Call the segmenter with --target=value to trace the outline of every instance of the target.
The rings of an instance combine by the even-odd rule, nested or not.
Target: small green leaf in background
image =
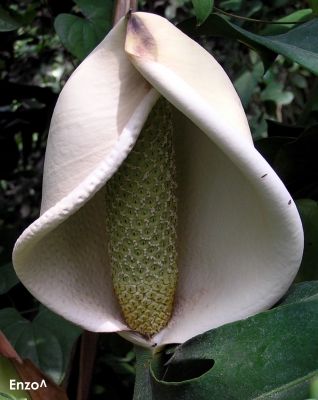
[[[317,400],[318,398],[318,379],[315,379],[315,380],[311,382],[310,389],[310,395],[312,399]]]
[[[308,2],[312,10],[312,17],[317,17],[318,15],[318,0],[308,0]]]
[[[222,9],[226,10],[239,11],[242,5],[242,0],[226,0],[219,3],[219,7]]]
[[[26,398],[16,397],[12,395],[0,392],[0,400],[27,400]]]
[[[6,32],[15,30],[19,28],[21,26],[20,25],[16,20],[12,18],[8,12],[0,5],[0,32]]]
[[[17,372],[9,359],[1,354],[0,355],[0,400],[5,399],[18,399],[31,400],[29,393],[24,390],[20,388],[14,391],[17,397],[4,397],[7,396],[12,396],[6,393],[11,392],[10,387],[10,380],[12,379],[19,383],[21,379]]]
[[[260,97],[262,101],[272,101],[279,104],[286,105],[290,104],[294,98],[293,92],[283,91],[283,85],[279,83],[275,82],[271,82],[261,93]]]
[[[112,23],[114,0],[74,0],[81,9],[86,19],[69,14],[60,14],[55,20],[54,26],[59,37],[66,49],[81,60],[82,60],[99,44],[111,29]]]
[[[243,106],[245,109],[248,105],[256,87],[264,72],[263,63],[259,62],[255,65],[254,65],[252,70],[250,71],[246,68],[242,71],[240,75],[234,80],[233,84],[241,100]]]
[[[316,201],[308,199],[296,200],[296,204],[301,217],[302,222],[304,229],[305,238],[304,243],[304,252],[302,261],[297,277],[297,281],[312,280],[318,280],[318,207]]]
[[[0,294],[3,294],[7,292],[14,286],[18,283],[19,283],[19,280],[17,276],[13,267],[12,263],[9,263],[2,266],[0,266]]]
[[[318,136],[318,124],[316,124],[303,131],[299,137],[293,142],[281,147],[277,154],[273,165],[274,169],[287,187],[295,199],[306,198],[316,198],[318,194],[318,184],[317,179],[318,169],[317,158]]]
[[[35,319],[31,322],[21,316],[15,308],[7,308],[0,310],[0,328],[22,359],[29,358],[46,374],[59,384],[63,380],[69,360],[70,354],[75,341],[82,332],[82,329],[74,325],[60,317],[41,305],[40,310]]]
[[[273,120],[267,120],[267,127],[268,125],[267,131],[269,139],[270,138],[279,137],[290,138],[289,142],[293,142],[294,141],[301,135],[304,130],[304,127],[295,125],[286,124]]]
[[[297,125],[302,126],[311,125],[315,122],[317,122],[317,118],[315,118],[318,112],[318,83],[317,81],[312,89],[311,94],[302,111],[297,121]]]
[[[208,17],[212,12],[214,4],[214,0],[192,0],[193,5],[195,12],[197,20],[197,26],[200,26]]]
[[[292,75],[291,80],[293,84],[297,87],[301,89],[306,89],[308,86],[306,78],[302,75],[298,73],[296,73]]]
[[[14,244],[19,236],[19,232],[15,228],[7,227],[2,227],[0,230],[0,244],[1,242],[0,251],[0,295],[4,294],[10,290],[14,286],[20,282],[13,268],[11,260],[12,258],[12,251]]]
[[[271,166],[273,167],[276,157],[281,147],[295,140],[293,137],[267,137],[269,138],[265,138],[255,141],[255,147]]]
[[[297,27],[297,24],[292,24],[289,22],[299,22],[309,20],[311,15],[312,11],[311,9],[304,9],[302,10],[298,10],[290,14],[289,15],[277,20],[276,22],[284,22],[287,24],[272,24],[268,25],[265,29],[260,32],[260,34],[265,36],[272,35],[277,35],[285,33],[294,28]]]
[[[41,11],[40,4],[41,3],[36,2],[29,4],[25,5],[25,9],[24,10],[19,12],[15,10],[12,10],[11,13],[14,19],[21,25],[26,26],[32,24],[32,23],[36,17],[40,9]]]
[[[119,357],[111,353],[108,353],[101,357],[99,361],[104,363],[112,368],[115,373],[119,375],[125,375],[134,378],[135,372],[134,368],[131,364],[135,357],[135,352],[131,351],[127,353],[125,357]]]
[[[20,233],[17,229],[7,226],[3,226],[5,227],[0,227],[0,266],[8,263],[11,262],[12,258],[12,250],[16,241],[18,238],[20,234]]]

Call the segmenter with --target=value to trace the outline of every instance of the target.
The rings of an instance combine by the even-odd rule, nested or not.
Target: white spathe
[[[130,339],[146,346],[183,342],[196,335],[229,322],[247,317],[270,307],[284,294],[293,280],[300,264],[303,248],[303,232],[298,212],[288,192],[273,170],[254,148],[245,115],[239,99],[228,77],[212,56],[163,18],[151,14],[137,13],[120,21],[104,40],[74,72],[59,97],[52,120],[45,161],[41,216],[19,237],[14,250],[13,261],[18,276],[31,293],[55,312],[90,331],[119,332]],[[173,105],[178,188],[178,257],[179,275],[173,315],[168,325],[150,341],[130,331],[123,318],[112,285],[106,230],[105,183],[115,172],[131,150],[149,113],[161,94]]]

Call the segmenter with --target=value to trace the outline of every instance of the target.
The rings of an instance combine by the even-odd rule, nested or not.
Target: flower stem
[[[132,12],[136,12],[137,10],[137,0],[117,0],[115,8],[113,23],[113,26],[115,26],[121,18],[125,16],[129,11]]]
[[[134,393],[133,400],[150,400],[152,397],[151,392],[151,388],[149,380],[149,366],[151,359],[153,355],[153,348],[148,348],[142,347],[135,345],[134,349],[136,356],[136,375]]]

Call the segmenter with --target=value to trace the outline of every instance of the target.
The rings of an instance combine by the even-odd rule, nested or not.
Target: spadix
[[[125,320],[131,329],[152,336],[166,326],[172,314],[174,297],[177,281],[176,223],[177,225],[176,169],[174,155],[172,117],[169,104],[165,99],[159,99],[150,114],[143,128],[133,149],[118,170],[106,184],[107,226],[109,237],[109,248],[114,286]]]

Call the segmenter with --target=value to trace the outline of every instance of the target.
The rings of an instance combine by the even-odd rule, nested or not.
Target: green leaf
[[[287,24],[272,24],[266,27],[265,29],[260,32],[260,34],[264,36],[271,35],[277,35],[285,33],[297,26],[297,24],[293,24],[289,22],[299,22],[309,20],[310,17],[312,13],[312,9],[304,9],[302,10],[298,10],[290,14],[289,15],[277,20],[276,22],[284,22]]]
[[[0,5],[0,32],[3,32],[12,31],[17,29],[21,26],[20,25],[16,20],[12,18],[6,10]]]
[[[0,267],[0,294],[3,294],[7,292],[14,286],[18,283],[19,283],[19,280],[14,270],[12,263],[8,263],[8,264],[1,266]]]
[[[19,236],[19,232],[14,228],[7,227],[3,226],[0,230],[0,294],[4,294],[8,291],[19,282],[19,280],[13,268],[11,260],[12,258],[12,252],[14,244]]]
[[[297,277],[298,280],[311,280],[318,279],[318,207],[316,202],[312,200],[307,199],[296,200],[296,204],[301,217],[302,222],[304,229],[304,233],[305,237],[304,242],[304,252],[302,262]]]
[[[281,306],[289,304],[296,303],[303,301],[312,300],[317,300],[318,296],[318,281],[311,282],[304,282],[292,285],[287,292],[275,306]]]
[[[0,400],[27,400],[26,398],[16,397],[12,395],[1,392],[0,393]]]
[[[227,0],[225,1],[221,1],[223,2],[219,3],[219,7],[224,10],[230,10],[237,11],[241,9],[242,5],[242,0]]]
[[[318,0],[308,0],[308,2],[312,10],[312,15],[313,17],[317,17],[318,15]]]
[[[211,35],[235,39],[245,44],[254,50],[261,56],[265,69],[268,69],[275,58],[275,54],[280,54],[299,64],[315,74],[318,74],[318,17],[293,29],[286,33],[275,36],[268,36],[264,37],[245,30],[227,21],[222,17],[212,13],[200,27],[196,27],[194,17],[186,20],[178,25],[179,28],[190,36]]]
[[[301,113],[299,118],[297,122],[297,125],[309,125],[315,113],[317,113],[318,109],[318,83],[317,81],[311,91],[311,94]]]
[[[302,126],[294,126],[281,124],[273,121],[268,121],[268,138],[259,140],[255,142],[255,147],[271,165],[283,181],[295,199],[310,198],[317,199],[318,193],[318,186],[317,182],[318,170],[316,149],[318,145],[318,123],[305,130]],[[280,135],[281,137],[275,136]]]
[[[208,17],[212,12],[214,4],[214,0],[192,0],[193,5],[195,12],[197,20],[197,26],[200,26]]]
[[[7,264],[11,262],[12,256],[12,252],[14,245],[16,241],[19,236],[19,232],[17,229],[6,226],[5,226],[1,228],[0,229],[0,252],[1,256],[0,261],[0,266],[3,265]]]
[[[290,104],[294,98],[294,96],[292,92],[283,91],[283,85],[279,83],[275,82],[272,82],[263,90],[260,97],[262,101],[272,101],[279,104],[286,105]]]
[[[296,86],[301,89],[306,89],[308,86],[306,78],[302,75],[298,73],[295,73],[291,78],[292,83]]]
[[[317,156],[316,150],[318,145],[318,124],[315,124],[301,133],[298,139],[284,146],[282,146],[276,156],[273,166],[278,175],[283,181],[295,199],[310,197],[314,197],[318,189],[317,178],[318,173]]]
[[[249,118],[249,123],[251,130],[253,140],[254,140],[258,141],[259,139],[264,138],[264,134],[266,134],[266,128],[267,126],[266,121],[264,113],[263,115],[257,115],[251,116],[250,120]]]
[[[303,131],[304,131],[304,127],[295,125],[281,123],[277,121],[271,120],[267,120],[267,124],[268,128],[267,130],[268,136],[269,138],[274,137],[281,137],[290,138],[290,142],[293,141],[298,138]]]
[[[76,4],[80,6],[85,17],[85,19],[69,14],[60,14],[55,20],[54,26],[59,37],[62,43],[70,52],[81,60],[82,60],[99,44],[110,30],[112,26],[112,19],[114,3],[114,0],[75,0]]]
[[[256,87],[264,72],[263,64],[259,61],[253,68],[251,72],[245,68],[238,78],[234,80],[233,84],[241,100],[243,107],[247,107],[247,106]]]
[[[271,166],[273,166],[277,155],[279,151],[282,147],[283,146],[295,140],[294,138],[290,137],[268,137],[270,138],[266,138],[258,140],[254,143],[255,147],[261,154]]]
[[[316,379],[312,382],[311,386],[310,393],[311,398],[316,399],[318,399],[318,379]]]
[[[261,10],[264,5],[262,1],[256,0],[250,0],[248,5],[248,9],[244,9],[243,3],[242,5],[241,12],[245,13],[244,14],[244,17],[250,17],[254,14],[260,10]]]
[[[35,319],[31,322],[24,318],[13,308],[7,308],[0,311],[0,328],[11,343],[21,358],[29,358],[44,372],[53,379],[56,383],[60,383],[64,377],[73,345],[75,341],[82,332],[82,329],[70,323],[47,309],[42,305],[38,314]]]
[[[20,389],[20,388],[14,391],[16,396],[20,397],[7,397],[11,396],[7,393],[10,392],[10,380],[14,380],[20,383],[21,379],[16,371],[10,360],[6,357],[0,354],[0,399],[20,399],[31,400],[29,393],[24,390]]]
[[[31,25],[34,20],[35,19],[40,8],[40,4],[38,2],[34,2],[36,3],[26,5],[26,9],[23,11],[19,10],[11,11],[12,15],[17,22],[21,25],[26,26]]]
[[[167,355],[163,352],[154,356],[149,364],[144,367],[143,376],[139,381],[150,386],[153,400],[189,399],[194,400],[210,399],[227,400],[258,400],[262,399],[273,400],[303,400],[309,397],[309,386],[311,381],[318,376],[318,282],[313,282],[293,285],[279,306],[246,319],[225,325],[193,338],[178,347],[171,358],[166,362]],[[135,399],[146,399],[141,395]]]

